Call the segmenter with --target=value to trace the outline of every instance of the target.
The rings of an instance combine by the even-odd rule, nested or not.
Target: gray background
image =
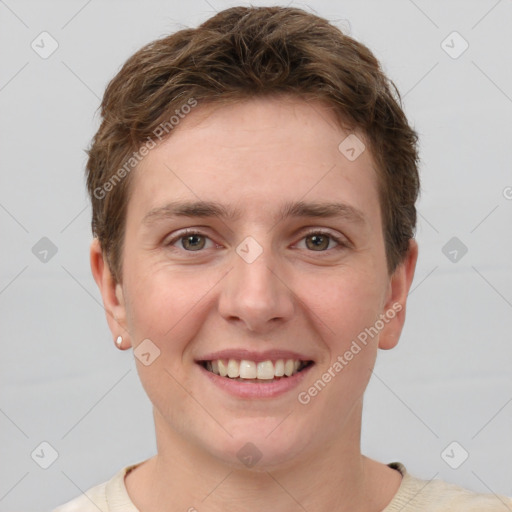
[[[83,180],[85,150],[99,123],[95,113],[105,86],[129,55],[147,42],[188,25],[194,26],[217,11],[237,3],[222,0],[164,1],[0,1],[0,130],[0,202],[1,250],[0,282],[1,384],[0,407],[0,511],[45,511],[112,477],[122,466],[148,458],[156,451],[150,405],[138,380],[131,351],[120,353],[114,347],[88,261],[90,211]],[[421,137],[423,193],[419,205],[419,263],[408,306],[408,320],[398,348],[381,354],[366,396],[362,447],[366,454],[383,462],[402,461],[411,473],[426,479],[441,478],[478,491],[512,495],[512,244],[511,240],[512,198],[511,146],[512,84],[511,48],[512,4],[509,0],[431,2],[416,0],[292,3],[329,18],[372,49],[403,94],[406,113]],[[30,45],[46,30],[60,46],[45,60]],[[43,236],[51,240],[58,252],[44,255],[31,250]],[[51,450],[40,443],[48,442],[59,456],[47,470],[40,467],[51,462]],[[451,32],[457,31],[470,46],[460,55],[464,42]],[[463,457],[466,450],[470,457],[456,469]],[[460,444],[444,452],[453,440]],[[46,38],[45,51],[52,47]]]

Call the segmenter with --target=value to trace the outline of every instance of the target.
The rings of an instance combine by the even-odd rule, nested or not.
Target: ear
[[[123,337],[122,349],[129,348],[131,345],[126,323],[126,310],[122,286],[114,279],[102,250],[98,239],[95,237],[90,246],[90,263],[93,276],[97,285],[100,290],[108,324],[114,340],[119,336]]]
[[[405,321],[406,311],[406,303],[409,290],[413,280],[418,256],[418,246],[415,240],[411,239],[409,242],[409,248],[406,256],[403,261],[395,270],[390,279],[388,294],[383,312],[384,320],[388,319],[384,328],[380,333],[379,342],[379,348],[387,350],[395,347],[398,342]]]

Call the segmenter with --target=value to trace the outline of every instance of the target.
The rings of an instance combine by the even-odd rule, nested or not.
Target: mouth
[[[288,379],[302,372],[314,364],[312,360],[288,359],[282,359],[258,361],[254,361],[246,359],[215,359],[211,360],[198,361],[197,363],[207,371],[218,376],[234,381],[260,384],[280,381]]]

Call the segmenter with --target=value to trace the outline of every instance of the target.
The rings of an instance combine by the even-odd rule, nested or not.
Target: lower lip
[[[278,380],[268,382],[263,379],[261,383],[245,382],[220,376],[205,369],[202,365],[198,364],[199,369],[209,378],[211,382],[223,390],[234,396],[241,398],[273,398],[284,394],[295,388],[300,384],[314,364],[312,364],[290,377],[283,377]]]

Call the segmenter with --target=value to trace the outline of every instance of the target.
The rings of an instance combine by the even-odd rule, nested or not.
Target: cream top
[[[490,494],[481,494],[473,492],[459,486],[435,479],[430,481],[418,479],[407,472],[405,466],[399,462],[388,463],[388,466],[399,471],[402,475],[401,485],[392,500],[382,512],[512,512],[512,498]],[[122,468],[111,480],[92,488],[84,494],[53,510],[52,512],[140,512],[135,506],[128,495],[124,480],[125,475],[141,463]]]

